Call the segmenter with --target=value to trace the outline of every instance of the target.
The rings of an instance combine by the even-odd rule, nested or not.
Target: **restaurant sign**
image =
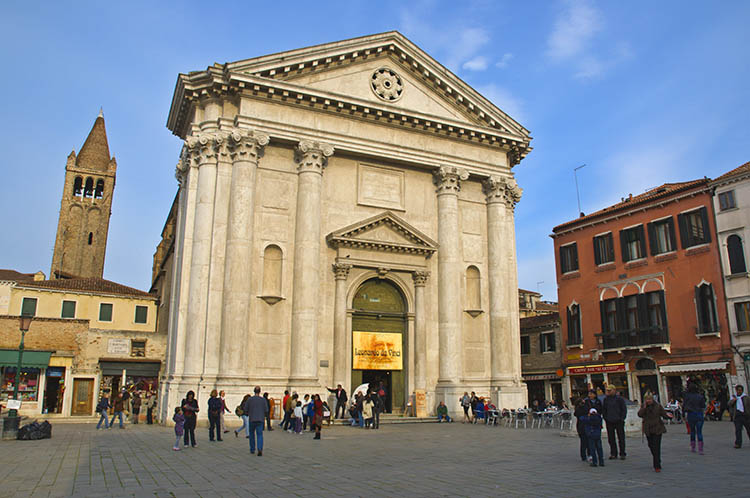
[[[559,378],[558,374],[552,373],[554,374],[545,374],[527,375],[523,375],[523,380],[526,381],[550,380],[558,380]]]
[[[568,367],[568,371],[569,375],[579,375],[595,373],[609,373],[625,371],[625,363],[619,363],[617,364],[595,365],[588,366],[572,367]]]
[[[353,361],[352,368],[364,370],[403,370],[402,344],[402,335],[397,333],[379,333],[355,331],[353,334]]]

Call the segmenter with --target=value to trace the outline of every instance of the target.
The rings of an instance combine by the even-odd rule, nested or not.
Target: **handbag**
[[[235,412],[236,416],[240,417],[244,415],[244,412],[240,404],[235,408]]]

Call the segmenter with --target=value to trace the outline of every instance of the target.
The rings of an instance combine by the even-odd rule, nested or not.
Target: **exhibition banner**
[[[353,364],[352,368],[358,370],[403,370],[402,341],[402,335],[397,333],[380,333],[353,331]]]

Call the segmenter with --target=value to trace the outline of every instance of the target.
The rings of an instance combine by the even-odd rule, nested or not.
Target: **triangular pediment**
[[[390,211],[387,211],[378,215],[335,231],[329,234],[326,239],[330,247],[349,247],[383,251],[421,254],[428,257],[438,249],[437,243]]]

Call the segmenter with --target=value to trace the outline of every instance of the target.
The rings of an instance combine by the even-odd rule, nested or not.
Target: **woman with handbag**
[[[246,394],[243,398],[241,402],[236,408],[234,413],[243,421],[243,425],[234,430],[235,436],[238,437],[238,433],[244,429],[247,438],[249,438],[249,420],[248,415],[244,413],[243,408],[247,399],[252,396],[250,394]]]
[[[323,415],[323,404],[321,399],[319,395],[315,393],[313,404],[314,409],[313,422],[313,426],[315,429],[315,435],[314,439],[321,440],[321,434]]]
[[[182,400],[181,407],[185,418],[184,427],[184,446],[192,445],[192,447],[196,447],[197,445],[195,438],[195,431],[197,419],[196,413],[199,412],[198,403],[195,398],[195,394],[192,390],[187,393],[186,398]]]

